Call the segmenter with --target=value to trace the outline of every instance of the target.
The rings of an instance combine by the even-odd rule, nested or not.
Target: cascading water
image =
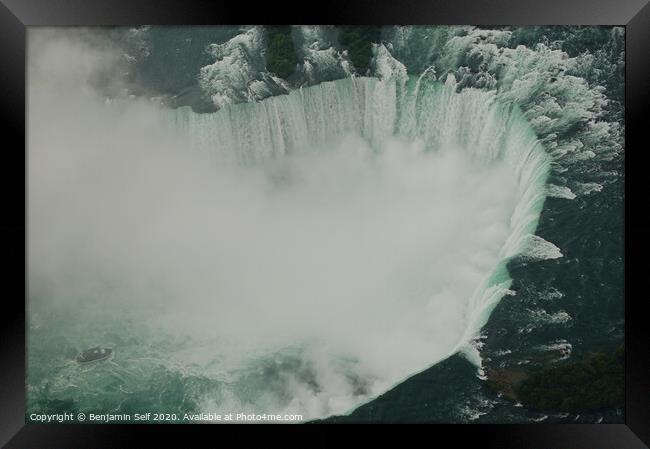
[[[291,30],[299,61],[292,76],[284,80],[267,71],[266,35],[263,27],[192,30],[190,40],[182,28],[169,31],[147,27],[126,32],[127,50],[100,54],[79,44],[85,40],[30,39],[29,152],[29,277],[28,405],[30,410],[123,412],[298,413],[307,419],[346,413],[371,400],[360,415],[374,422],[383,399],[372,400],[394,386],[409,398],[422,392],[407,385],[423,370],[449,389],[438,388],[416,417],[425,421],[509,420],[518,422],[546,418],[486,393],[486,379],[496,370],[563,360],[600,337],[600,328],[615,334],[622,326],[603,304],[617,305],[616,224],[599,204],[622,204],[619,190],[623,129],[601,83],[619,47],[621,29],[612,28],[604,49],[569,57],[553,42],[517,45],[532,38],[527,29],[482,29],[475,27],[384,27],[380,43],[372,44],[368,72],[375,78],[357,77],[350,53],[340,44],[336,27],[307,27]],[[159,98],[127,98],[118,82],[99,96],[93,82],[125,67],[164,91]],[[80,349],[100,344],[115,347],[115,360],[83,370],[70,361]],[[194,68],[162,77],[156,64],[185,65]],[[384,401],[399,416],[401,400]],[[590,253],[603,244],[612,258]],[[612,278],[589,290],[590,280],[608,277]],[[181,50],[172,55],[167,50],[173,40]],[[589,327],[587,316],[603,322]]]
[[[508,234],[498,251],[497,263],[484,273],[467,298],[457,298],[463,302],[462,330],[454,345],[445,348],[439,355],[443,356],[461,350],[481,369],[480,356],[470,343],[487,320],[492,309],[507,292],[511,283],[506,267],[509,259],[522,253],[530,246],[545,197],[549,160],[532,130],[516,106],[499,102],[494,92],[466,89],[458,94],[455,80],[451,75],[445,83],[412,78],[403,83],[394,79],[381,81],[374,78],[354,78],[325,83],[267,99],[260,103],[234,105],[212,114],[196,114],[187,107],[165,112],[166,120],[173,129],[180,130],[189,137],[195,149],[207,151],[219,164],[230,163],[253,165],[321,150],[323,144],[345,135],[359,135],[368,143],[375,154],[385,152],[384,143],[393,138],[420,143],[424,152],[439,154],[457,153],[483,166],[502,163],[507,169],[505,175],[513,177],[516,197],[508,225]],[[399,376],[381,379],[382,388],[402,380]],[[438,360],[419,360],[418,369],[423,369]],[[368,395],[360,395],[356,400],[367,400]],[[332,408],[328,413],[345,411]],[[375,394],[382,390],[372,389]]]

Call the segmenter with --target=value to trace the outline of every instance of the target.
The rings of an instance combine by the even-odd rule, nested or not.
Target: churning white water
[[[457,326],[465,330],[461,338],[455,337],[454,350],[463,347],[485,322],[492,308],[508,289],[509,281],[504,265],[507,259],[525,251],[532,251],[542,239],[533,235],[545,196],[544,186],[549,169],[548,158],[516,106],[498,103],[493,92],[467,89],[457,94],[455,80],[450,76],[445,84],[420,79],[379,81],[373,78],[348,79],[325,83],[257,103],[236,105],[213,114],[196,114],[185,108],[170,112],[167,118],[174,128],[185,131],[196,147],[205,150],[221,164],[263,165],[270,160],[282,167],[298,155],[302,159],[319,160],[298,179],[318,180],[321,165],[340,136],[353,135],[359,137],[359,142],[349,141],[338,148],[339,167],[331,170],[337,176],[315,183],[321,187],[330,184],[341,190],[342,200],[332,202],[343,207],[345,197],[355,195],[345,182],[346,175],[358,182],[367,179],[369,174],[354,170],[360,154],[364,158],[361,166],[373,172],[378,167],[390,176],[372,178],[366,192],[380,194],[384,182],[392,183],[391,176],[412,187],[383,204],[388,217],[399,217],[405,232],[393,228],[389,234],[398,239],[404,232],[416,237],[417,247],[434,260],[418,261],[415,249],[409,250],[418,269],[410,268],[403,271],[415,275],[430,267],[430,274],[418,278],[434,291],[446,291],[447,283],[464,292],[452,296],[458,299],[434,307],[464,309]],[[476,277],[461,280],[464,264],[469,263]],[[452,266],[442,261],[454,254],[463,259]],[[490,249],[474,245],[473,236],[480,242],[490,242]],[[368,229],[379,229],[387,220],[376,220]],[[398,209],[404,205],[418,205],[409,212]],[[413,279],[403,278],[412,288],[419,283]],[[454,232],[458,239],[453,241],[444,231]],[[378,241],[372,246],[383,252],[382,243]],[[422,234],[409,230],[409,225],[421,229]],[[300,183],[290,183],[307,195]],[[477,259],[486,263],[472,266]]]
[[[187,109],[160,110],[136,101],[116,106],[101,105],[90,93],[73,97],[60,92],[32,91],[30,107],[29,240],[30,282],[37,291],[46,284],[49,296],[65,301],[69,296],[150,311],[143,323],[169,335],[191,338],[186,346],[171,348],[180,366],[193,366],[224,383],[219,397],[205,395],[205,411],[288,412],[313,417],[345,412],[458,350],[464,350],[480,366],[470,343],[511,284],[504,264],[529,246],[545,196],[548,159],[517,107],[498,102],[494,93],[468,89],[458,93],[453,77],[443,83],[418,80],[346,79],[317,85],[255,103],[228,106],[213,114],[196,114]],[[271,363],[274,367],[273,380],[256,373]]]

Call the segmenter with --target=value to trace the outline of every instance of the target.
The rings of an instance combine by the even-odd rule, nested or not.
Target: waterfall
[[[488,165],[495,161],[505,161],[517,186],[517,202],[509,222],[510,232],[499,253],[500,260],[475,288],[467,303],[465,332],[452,352],[462,351],[480,368],[480,358],[471,344],[501,298],[508,293],[511,282],[506,266],[510,259],[524,253],[536,242],[543,239],[533,236],[546,195],[546,182],[550,168],[550,160],[517,105],[499,101],[495,92],[469,88],[457,93],[457,82],[450,74],[444,83],[423,79],[410,78],[403,81],[396,79],[350,78],[326,82],[254,103],[235,104],[211,114],[193,113],[189,107],[164,111],[165,119],[170,126],[186,134],[195,149],[208,152],[219,163],[253,165],[272,159],[312,151],[330,139],[351,133],[361,136],[377,151],[381,151],[381,143],[394,136],[423,143],[427,152],[455,151],[464,153],[479,164]]]

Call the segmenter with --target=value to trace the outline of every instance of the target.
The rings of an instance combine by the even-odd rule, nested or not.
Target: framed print
[[[4,217],[6,308],[3,318],[0,441],[8,447],[133,447],[160,435],[215,431],[221,424],[310,424],[300,430],[340,429],[343,424],[431,425],[434,432],[491,447],[643,448],[650,440],[649,369],[642,280],[648,246],[644,175],[649,83],[650,6],[644,0],[457,2],[337,2],[315,11],[243,3],[4,0],[0,8],[2,120],[5,137]]]

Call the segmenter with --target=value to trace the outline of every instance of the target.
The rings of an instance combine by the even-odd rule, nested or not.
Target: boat
[[[80,353],[75,359],[80,363],[87,363],[104,360],[108,359],[113,353],[112,348],[102,347],[98,346],[96,347],[90,348]]]

